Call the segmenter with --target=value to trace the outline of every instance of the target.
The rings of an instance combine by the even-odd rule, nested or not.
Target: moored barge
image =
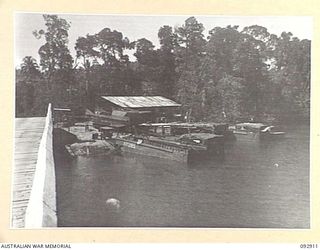
[[[116,147],[120,148],[121,152],[127,152],[144,155],[171,160],[182,162],[188,162],[199,159],[203,160],[204,159],[216,158],[220,159],[224,157],[224,149],[223,136],[204,133],[194,133],[178,136],[168,136],[164,137],[148,136],[136,136],[130,135],[122,136],[116,135],[111,139]]]

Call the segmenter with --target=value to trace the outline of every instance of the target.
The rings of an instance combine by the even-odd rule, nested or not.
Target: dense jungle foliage
[[[58,107],[69,107],[76,111],[94,107],[98,95],[160,95],[173,99],[183,105],[183,111],[198,121],[234,121],[240,118],[249,118],[269,120],[275,119],[287,122],[300,120],[308,122],[310,110],[310,58],[311,40],[300,40],[289,32],[284,32],[279,36],[269,33],[266,28],[255,25],[239,30],[239,26],[215,27],[210,30],[207,38],[204,34],[204,26],[194,17],[187,18],[182,26],[174,28],[166,25],[158,28],[160,47],[156,49],[153,43],[145,38],[130,42],[121,32],[107,27],[95,34],[88,34],[77,39],[75,46],[76,54],[74,59],[68,48],[68,32],[70,25],[68,21],[55,15],[42,15],[47,29],[34,32],[35,39],[43,37],[45,42],[39,49],[40,63],[30,56],[25,57],[22,64],[16,68],[16,116],[44,116],[49,102]],[[133,51],[136,60],[131,60],[127,54],[129,50]]]

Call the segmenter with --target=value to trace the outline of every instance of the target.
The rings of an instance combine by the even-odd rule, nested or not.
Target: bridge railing
[[[38,153],[35,173],[31,192],[29,201],[26,212],[25,221],[25,228],[32,228],[53,227],[57,227],[56,195],[55,172],[53,154],[53,130],[52,113],[51,104],[49,104],[46,119],[45,126],[40,143]]]

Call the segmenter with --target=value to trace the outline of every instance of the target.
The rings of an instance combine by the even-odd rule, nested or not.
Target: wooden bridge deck
[[[38,151],[40,143],[44,130],[46,117],[36,117],[32,118],[15,118],[15,139],[14,162],[13,190],[12,201],[12,228],[23,228],[25,224],[25,215],[30,196],[37,160]]]

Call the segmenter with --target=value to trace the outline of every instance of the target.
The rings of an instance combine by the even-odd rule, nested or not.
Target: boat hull
[[[250,132],[234,131],[234,134],[237,140],[242,141],[259,141],[270,140],[274,140],[281,139],[285,137],[285,133],[284,132],[274,133],[268,133]]]
[[[119,147],[122,152],[125,152],[137,154],[150,156],[165,159],[181,162],[188,162],[189,160],[190,154],[190,150],[188,149],[169,147],[159,147],[152,145],[144,143],[138,143],[134,141],[127,140],[118,138],[120,139],[113,139],[114,144],[118,147]]]

